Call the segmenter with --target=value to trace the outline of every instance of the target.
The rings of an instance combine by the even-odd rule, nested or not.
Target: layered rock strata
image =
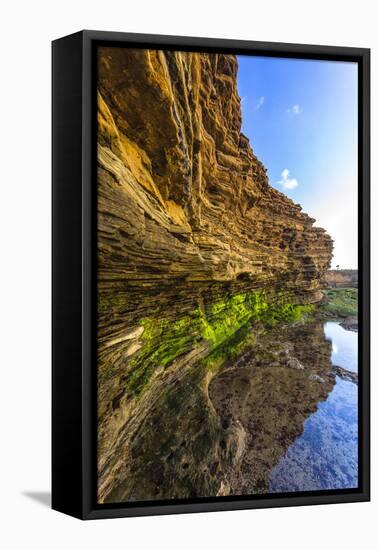
[[[114,480],[130,474],[131,449],[130,434],[140,426],[149,408],[160,395],[166,375],[180,380],[186,371],[185,365],[203,358],[251,319],[262,321],[272,307],[278,318],[285,319],[294,312],[291,308],[313,303],[321,299],[325,272],[329,267],[333,242],[322,228],[314,227],[314,220],[301,211],[301,207],[269,185],[266,169],[254,154],[248,139],[241,131],[241,110],[237,87],[237,59],[231,55],[100,47],[98,54],[98,394],[99,443],[98,454],[99,500],[106,500],[114,491]],[[129,499],[126,489],[121,498]]]
[[[101,48],[99,54],[99,151],[99,280],[102,289],[127,280],[151,284],[168,278],[189,281],[233,281],[240,277],[258,284],[279,284],[307,301],[318,300],[320,283],[330,262],[332,242],[323,229],[313,227],[314,220],[301,211],[301,207],[269,185],[266,170],[254,154],[247,138],[241,132],[241,109],[236,84],[237,62],[234,56],[108,48]]]
[[[239,495],[267,493],[270,470],[278,463],[297,436],[301,434],[305,420],[317,410],[319,402],[327,398],[335,383],[336,375],[330,362],[331,344],[324,336],[322,321],[285,329],[281,327],[260,335],[255,343],[253,337],[245,351],[230,357],[231,342],[221,352],[219,348],[202,361],[190,354],[178,361],[157,376],[149,391],[143,394],[133,410],[124,420],[125,424],[113,448],[112,459],[104,462],[99,495],[106,502]],[[238,334],[232,344],[240,344],[244,335]],[[222,353],[228,358],[218,367]]]

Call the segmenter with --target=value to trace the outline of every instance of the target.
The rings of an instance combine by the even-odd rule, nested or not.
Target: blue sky
[[[238,89],[242,102],[242,130],[249,138],[254,152],[267,168],[271,184],[302,205],[304,211],[316,219],[315,225],[323,226],[335,241],[332,267],[357,268],[357,125],[358,109],[357,86],[357,67],[355,63],[262,57],[238,56]]]

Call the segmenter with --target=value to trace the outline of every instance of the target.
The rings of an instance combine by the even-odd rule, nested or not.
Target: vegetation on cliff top
[[[330,288],[324,291],[324,295],[326,299],[326,303],[322,306],[324,311],[331,315],[335,316],[337,318],[343,318],[351,316],[355,318],[358,314],[358,290],[354,288]]]

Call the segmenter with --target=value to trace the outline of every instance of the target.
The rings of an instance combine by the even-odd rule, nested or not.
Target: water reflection
[[[327,400],[319,404],[317,412],[309,417],[304,424],[304,432],[294,443],[270,474],[270,481],[269,488],[270,492],[282,492],[353,488],[358,486],[358,389],[356,384],[337,377],[335,385]],[[325,335],[333,342],[332,362],[351,371],[357,372],[357,334],[345,330],[335,322],[329,322],[324,325]]]
[[[353,364],[345,358],[355,355],[347,352],[334,324],[312,321],[297,326],[277,327],[265,332],[254,326],[245,326],[224,346],[206,356],[199,345],[194,345],[193,350],[157,374],[149,390],[143,394],[126,418],[121,416],[117,443],[102,466],[102,478],[108,480],[101,488],[103,501],[110,502],[236,495],[349,487],[355,486],[357,466],[357,386],[339,379],[332,368],[333,353],[338,355],[338,365],[351,369]],[[332,352],[332,342],[337,344],[339,352]]]
[[[331,357],[333,364],[340,366],[350,371],[357,372],[358,365],[357,358],[357,340],[358,336],[356,332],[345,330],[338,322],[326,322],[324,325],[324,330],[326,338],[332,342],[332,357]]]

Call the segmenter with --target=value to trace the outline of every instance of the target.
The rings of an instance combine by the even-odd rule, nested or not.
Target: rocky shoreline
[[[349,331],[358,332],[358,290],[354,287],[345,287],[337,288],[333,287],[329,287],[323,291],[324,297],[320,304],[318,315],[323,318],[337,321],[344,329]],[[349,273],[355,270],[343,270],[334,272],[338,275],[343,271],[345,271]],[[328,272],[330,281],[330,272]]]
[[[349,317],[344,319],[342,319],[344,320],[340,323],[343,328],[354,332],[358,332],[358,319],[355,317]]]
[[[334,245],[329,235],[293,201],[269,185],[266,169],[255,155],[247,137],[241,131],[241,107],[237,87],[237,58],[231,55],[100,47],[98,66],[98,492],[99,502],[204,496],[265,491],[267,468],[299,431],[305,418],[335,383],[327,362],[329,344],[324,342],[321,323],[314,324],[315,335],[309,334],[310,324],[303,323],[321,299]],[[265,402],[250,396],[253,387],[263,391],[267,378],[282,387],[281,392],[266,396],[279,417],[264,419]],[[279,333],[287,334],[288,329],[310,341],[311,355],[304,349],[285,357],[286,346],[300,348],[290,334],[285,343]],[[255,405],[243,412],[238,404],[246,393]],[[303,394],[305,404],[287,402],[288,393],[296,400]],[[267,436],[260,442],[259,427],[267,424]],[[237,371],[232,366],[239,361],[246,366]],[[246,473],[254,465],[256,472],[250,479]],[[227,388],[230,383],[234,388],[236,400]],[[276,334],[277,342],[265,333]],[[272,363],[276,368],[260,369]],[[276,449],[271,458],[269,448]]]
[[[332,371],[342,379],[346,381],[348,381],[352,382],[357,385],[358,383],[358,373],[350,371],[339,366],[333,365],[332,367]]]

